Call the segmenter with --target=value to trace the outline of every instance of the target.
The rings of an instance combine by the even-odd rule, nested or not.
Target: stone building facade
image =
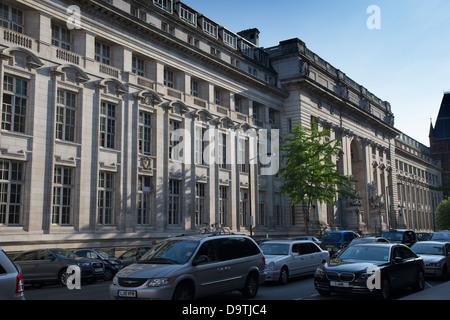
[[[357,178],[356,188],[361,199],[358,203],[339,198],[334,204],[315,204],[312,224],[317,234],[326,229],[349,228],[370,233],[395,226],[399,216],[398,178],[394,165],[397,155],[396,137],[401,134],[395,127],[391,107],[312,52],[298,39],[287,40],[272,48],[259,48],[259,30],[251,29],[234,33],[179,0],[38,0],[34,2],[5,0],[1,4],[0,64],[2,119],[0,134],[0,245],[7,250],[19,250],[36,246],[121,246],[142,244],[156,239],[197,230],[203,226],[216,223],[227,227],[234,232],[247,233],[260,237],[297,235],[303,233],[299,207],[292,207],[280,191],[282,181],[276,171],[279,155],[270,147],[282,142],[282,136],[298,123],[308,126],[314,117],[322,128],[331,128],[330,139],[340,139],[343,151],[335,160],[341,172]],[[416,229],[430,229],[429,219],[417,219]],[[421,170],[426,171],[430,163],[421,161]]]

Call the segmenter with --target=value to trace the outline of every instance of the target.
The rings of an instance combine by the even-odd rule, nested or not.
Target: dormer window
[[[217,39],[218,37],[218,25],[209,20],[205,18],[201,19],[203,20],[202,27],[204,32],[209,35]]]
[[[186,23],[195,27],[197,26],[197,14],[193,11],[183,6],[180,6],[179,13],[180,18]]]
[[[237,37],[231,33],[225,30],[223,30],[223,36],[222,34],[223,41],[224,43],[234,49],[236,49],[237,39]]]
[[[172,13],[172,0],[153,0],[154,5],[168,12],[168,13]]]

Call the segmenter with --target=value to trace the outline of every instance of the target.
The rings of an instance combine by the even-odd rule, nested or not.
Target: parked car
[[[389,229],[391,230],[386,230],[382,232],[381,236],[394,243],[401,243],[406,245],[410,247],[415,243],[418,241],[416,233],[413,230],[409,229]]]
[[[120,260],[109,253],[103,250],[99,249],[79,249],[74,251],[78,256],[83,257],[100,260],[103,262],[105,269],[103,275],[103,280],[107,281],[111,280],[117,272],[121,270],[123,266]]]
[[[431,239],[433,241],[437,241],[450,242],[450,231],[448,230],[444,230],[442,231],[438,231],[434,233]]]
[[[315,237],[313,236],[300,236],[292,238],[292,240],[308,240],[313,242],[320,247],[321,241]]]
[[[329,253],[323,250],[311,241],[287,240],[274,240],[264,242],[260,247],[265,256],[266,262],[266,281],[277,281],[281,284],[286,284],[290,277],[298,276],[308,274],[314,274],[317,267],[329,259]]]
[[[132,248],[120,255],[118,259],[120,260],[123,266],[124,267],[137,262],[140,258],[152,248],[151,246],[146,246],[148,247],[142,247]]]
[[[328,251],[331,256],[335,255],[338,251],[344,248],[354,239],[359,237],[358,233],[348,230],[344,230],[340,231],[326,231],[323,236],[321,244],[321,248]]]
[[[251,298],[256,295],[260,284],[266,279],[264,256],[257,244],[250,237],[238,235],[213,235],[203,234],[201,235],[184,236],[166,239],[161,242],[144,255],[137,263],[124,268],[116,275],[110,288],[110,294],[113,299],[129,298],[136,299],[191,300],[196,298],[230,291],[239,290],[247,297]]]
[[[402,244],[392,243],[362,243],[350,246],[334,259],[317,268],[314,279],[314,285],[319,294],[327,296],[334,292],[339,293],[366,294],[375,294],[380,296],[384,299],[389,299],[392,291],[412,286],[414,290],[419,291],[424,289],[425,282],[424,278],[425,270],[423,259],[416,254],[408,247]],[[375,279],[375,283],[371,282]]]
[[[0,248],[0,300],[24,300],[24,284],[22,275],[20,269],[15,265],[4,251]]]
[[[386,239],[382,237],[376,236],[363,236],[365,237],[361,237],[353,239],[347,247],[359,243],[388,243],[390,242]],[[346,248],[342,248],[344,249],[339,250],[336,255],[340,254]]]
[[[71,251],[62,249],[42,249],[24,252],[14,257],[13,261],[21,268],[25,284],[43,283],[50,282],[56,282],[65,285],[69,274],[66,271],[69,266],[74,265],[79,266],[81,270],[81,280],[93,281],[103,277],[104,267],[102,262],[94,259],[82,258],[78,256]]]
[[[431,239],[433,235],[433,233],[425,232],[417,232],[416,235],[417,235],[418,241],[426,241],[431,240]]]
[[[447,280],[450,273],[450,242],[424,241],[426,242],[418,242],[414,244],[411,248],[414,252],[423,258],[425,265],[425,275],[432,276],[440,277],[443,281]]]

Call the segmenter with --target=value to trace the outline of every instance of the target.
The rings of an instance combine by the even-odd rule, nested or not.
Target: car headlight
[[[113,285],[117,285],[117,276],[114,276],[112,283]]]
[[[87,267],[91,265],[91,263],[89,262],[79,262],[76,264],[80,267]]]
[[[440,267],[440,264],[438,263],[426,263],[426,266],[431,267]]]
[[[319,267],[318,267],[315,272],[315,277],[320,278],[325,278],[326,274],[326,271],[323,269]]]
[[[166,285],[170,284],[169,283],[169,279],[167,278],[153,278],[155,279],[150,279],[148,283],[148,287],[158,287]]]
[[[266,265],[266,268],[270,270],[274,270],[275,268],[275,263],[274,262],[270,262],[270,263]]]

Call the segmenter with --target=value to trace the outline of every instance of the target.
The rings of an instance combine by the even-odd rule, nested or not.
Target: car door
[[[416,268],[415,257],[411,256],[409,251],[407,247],[401,246],[397,246],[393,248],[392,259],[393,262],[391,274],[391,285],[395,288],[402,288],[411,284],[415,282],[416,276]]]
[[[312,273],[314,273],[317,267],[320,266],[323,260],[323,257],[321,249],[316,245],[312,242],[308,243],[307,243],[309,250],[309,256],[311,263],[311,267],[308,271]]]
[[[57,280],[60,272],[58,261],[56,257],[48,250],[38,250],[36,258],[36,274],[39,279],[44,280]]]
[[[447,277],[450,277],[450,243],[446,243],[445,246],[445,259],[447,267]]]
[[[304,258],[301,253],[300,245],[297,243],[295,243],[290,246],[290,249],[289,256],[286,257],[290,275],[293,276],[303,273],[304,263]]]
[[[308,243],[304,242],[306,243],[299,243],[301,263],[301,274],[305,274],[310,273],[313,267],[313,261],[314,257],[311,253]]]
[[[31,251],[22,254],[14,259],[14,263],[16,263],[20,268],[21,269],[23,278],[25,283],[36,280],[36,257],[37,251]]]
[[[217,252],[217,245],[221,245],[215,240],[210,240],[202,243],[193,260],[195,262],[202,258],[204,259],[198,264],[193,266],[194,270],[193,272],[197,280],[198,295],[203,296],[207,294],[213,294],[225,291],[227,286],[226,279],[227,265],[228,261],[220,261]]]

